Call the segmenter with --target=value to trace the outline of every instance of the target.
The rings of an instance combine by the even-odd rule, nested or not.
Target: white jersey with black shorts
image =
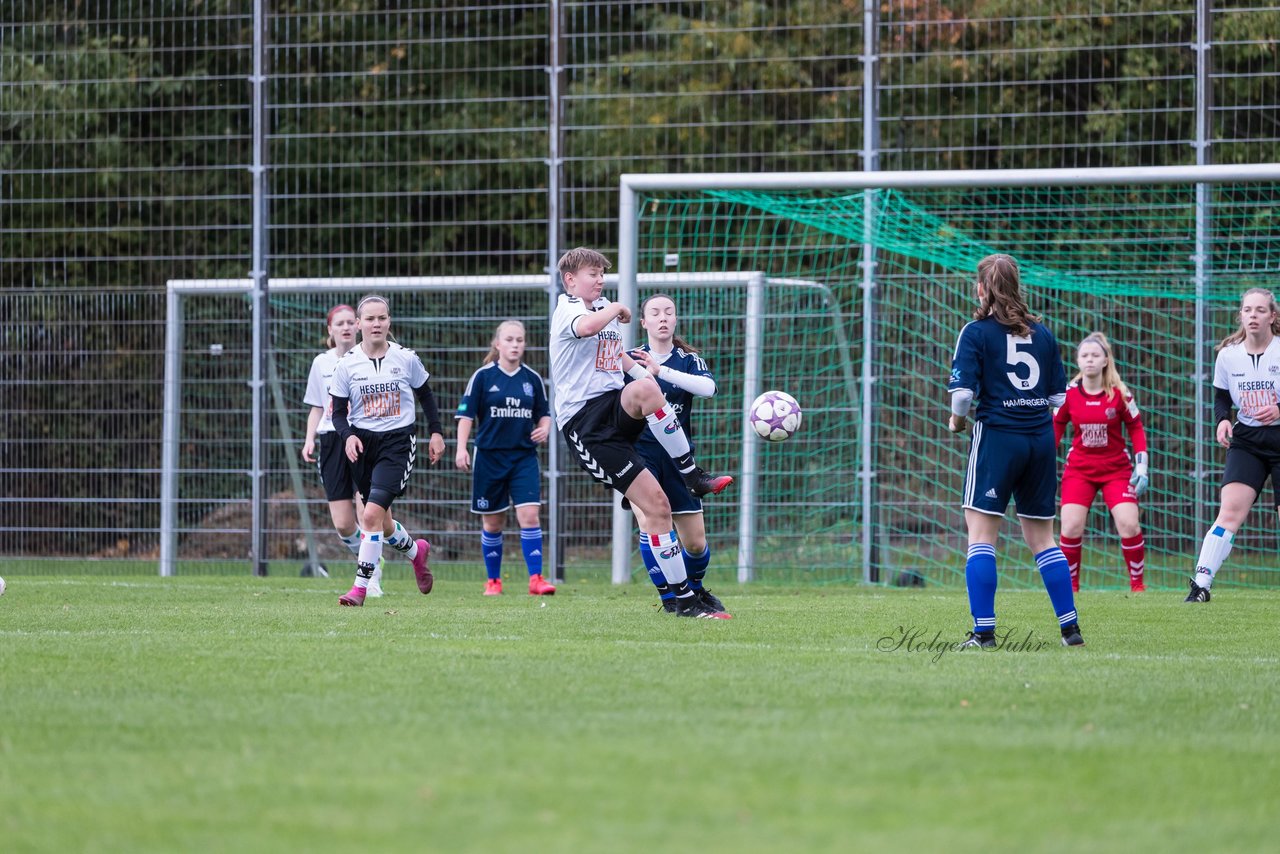
[[[416,353],[390,341],[388,351],[382,358],[370,359],[359,345],[339,360],[330,384],[331,397],[348,399],[347,419],[353,434],[361,440],[363,451],[355,462],[350,464],[354,484],[366,501],[372,500],[384,506],[403,493],[416,460],[415,422],[416,418],[415,391],[427,382],[429,375]],[[384,493],[387,503],[378,500]]]
[[[645,467],[634,446],[636,439],[647,426],[645,419],[634,419],[621,407],[620,398],[624,384],[621,365],[622,333],[616,317],[593,337],[580,337],[575,330],[575,321],[610,305],[610,301],[602,297],[589,307],[578,297],[561,294],[551,320],[550,363],[555,395],[556,422],[578,464],[596,480],[623,494]]]
[[[1213,382],[1218,399],[1215,403],[1215,424],[1229,415],[1225,398],[1227,393],[1237,414],[1221,484],[1240,483],[1248,485],[1260,495],[1269,476],[1272,482],[1273,504],[1280,507],[1280,424],[1262,425],[1255,416],[1263,409],[1280,405],[1280,337],[1275,337],[1263,353],[1249,354],[1243,342],[1224,347],[1217,355]]]
[[[327,501],[350,500],[354,494],[354,487],[344,449],[332,421],[332,399],[328,389],[340,357],[335,347],[314,357],[309,374],[303,402],[309,406],[321,408],[322,414],[316,430],[317,464]]]

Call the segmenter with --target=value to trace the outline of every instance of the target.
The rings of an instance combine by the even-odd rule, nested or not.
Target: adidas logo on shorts
[[[998,493],[992,488],[985,493],[985,497],[992,498],[998,498]]]

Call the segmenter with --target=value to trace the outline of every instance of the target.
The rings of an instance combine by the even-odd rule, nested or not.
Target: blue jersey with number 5
[[[1031,323],[1031,336],[1019,337],[1008,327],[989,317],[982,320],[970,322],[961,331],[954,352],[948,390],[968,389],[973,392],[973,419],[993,428],[1022,432],[1036,432],[1052,428],[1052,397],[1066,392],[1065,371],[1057,341],[1043,324]]]

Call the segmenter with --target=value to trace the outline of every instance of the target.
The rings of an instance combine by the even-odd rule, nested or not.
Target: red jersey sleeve
[[[1121,418],[1127,429],[1133,448],[1134,453],[1142,453],[1147,451],[1147,444],[1144,427],[1140,412],[1131,394],[1125,401],[1125,408],[1121,414]]]

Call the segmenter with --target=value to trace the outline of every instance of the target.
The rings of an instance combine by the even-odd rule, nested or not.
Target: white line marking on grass
[[[1191,656],[1184,654],[1154,655],[1156,654],[1094,653],[1089,657],[1125,661],[1166,661],[1180,663],[1215,662],[1235,662],[1259,664],[1275,664],[1280,663],[1280,658],[1272,657],[1245,657],[1214,655],[1199,655]]]

